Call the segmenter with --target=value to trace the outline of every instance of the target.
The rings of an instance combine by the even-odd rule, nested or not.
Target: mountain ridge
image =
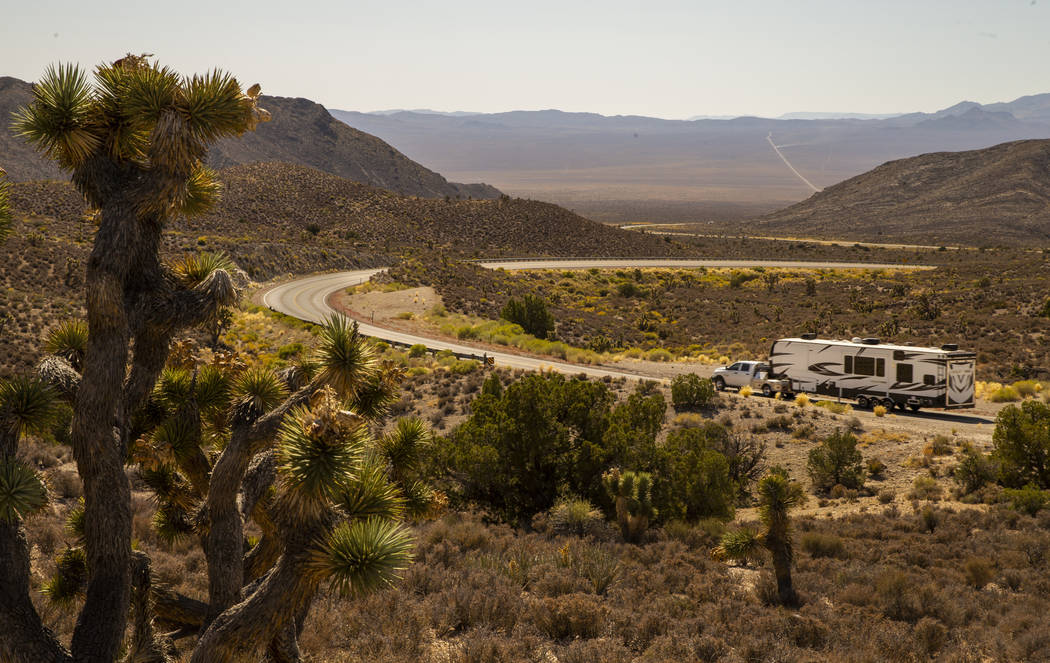
[[[341,177],[391,190],[401,194],[432,198],[498,198],[501,192],[488,184],[462,184],[454,182],[412,160],[379,138],[353,128],[335,119],[322,105],[307,99],[272,96],[262,96],[261,105],[271,112],[272,121],[259,125],[254,132],[220,141],[210,150],[207,160],[210,166],[221,168],[250,162],[284,161],[314,167]],[[8,131],[0,131],[0,152],[3,156],[3,165],[12,180],[66,179],[67,175],[29,145]],[[32,101],[32,84],[11,77],[0,77],[0,117],[8,117],[16,110]]]
[[[946,244],[953,243],[970,246],[1050,246],[1050,139],[1014,141],[978,150],[930,153],[885,163],[874,169],[827,188],[798,203],[754,220],[748,226],[750,232],[864,241],[884,241]]]

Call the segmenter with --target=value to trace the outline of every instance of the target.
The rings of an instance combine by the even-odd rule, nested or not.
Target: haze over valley
[[[415,159],[457,180],[489,182],[510,194],[549,200],[604,221],[687,221],[746,216],[779,208],[806,198],[814,191],[784,164],[768,142],[770,138],[805,178],[819,189],[830,186],[889,161],[930,152],[970,150],[1019,139],[1050,137],[1050,94],[1039,94],[1008,102],[983,105],[966,101],[934,113],[907,113],[883,119],[773,119],[746,117],[723,120],[670,120],[633,116],[609,117],[591,113],[569,113],[553,110],[461,115],[404,111],[378,114],[332,110],[334,117],[383,139]]]

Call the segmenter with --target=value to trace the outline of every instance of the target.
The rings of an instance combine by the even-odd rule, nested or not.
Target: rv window
[[[913,366],[910,364],[898,363],[896,367],[896,381],[900,383],[911,383],[913,380]]]
[[[864,356],[856,356],[853,361],[854,367],[854,373],[857,375],[874,376],[876,373],[876,362],[874,357]]]
[[[885,358],[876,358],[876,376],[881,377],[885,376]]]
[[[844,374],[853,374],[853,356],[846,356],[844,359]]]
[[[935,376],[927,374],[924,377],[924,385],[935,385],[936,383]]]

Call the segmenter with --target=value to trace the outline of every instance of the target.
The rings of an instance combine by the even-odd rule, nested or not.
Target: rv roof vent
[[[817,335],[814,333],[804,333],[800,335],[800,338],[804,340],[812,340],[816,339]]]
[[[851,340],[852,343],[858,343],[856,344],[862,343],[862,339],[859,337],[853,337]]]
[[[869,337],[863,339],[861,343],[871,345],[876,345],[880,343],[880,338]]]
[[[941,347],[942,350],[949,351],[954,351],[958,350],[958,344],[952,343],[947,344],[943,344]]]

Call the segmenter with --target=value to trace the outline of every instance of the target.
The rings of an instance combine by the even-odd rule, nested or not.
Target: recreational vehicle
[[[805,334],[800,337],[776,340],[772,345],[768,362],[750,362],[748,385],[768,396],[778,392],[785,395],[803,393],[855,400],[859,408],[878,405],[916,411],[923,407],[953,409],[974,407],[976,353],[959,350],[953,343],[939,348],[884,344],[873,338],[855,338],[849,341],[816,339],[814,335]],[[717,386],[736,385],[730,369],[719,369],[712,378]]]

